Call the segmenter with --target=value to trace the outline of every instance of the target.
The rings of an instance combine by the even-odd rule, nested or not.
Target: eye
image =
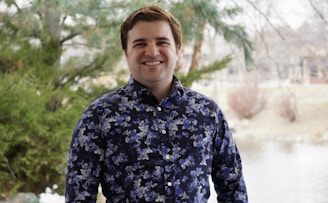
[[[145,47],[146,45],[147,44],[142,42],[140,43],[136,43],[132,46],[136,48],[141,47]]]
[[[171,44],[167,41],[159,41],[157,44],[160,46],[166,46]]]

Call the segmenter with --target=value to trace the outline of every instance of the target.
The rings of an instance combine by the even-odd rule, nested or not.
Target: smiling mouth
[[[144,62],[141,64],[148,65],[158,65],[164,62],[160,61],[150,61],[148,62]]]

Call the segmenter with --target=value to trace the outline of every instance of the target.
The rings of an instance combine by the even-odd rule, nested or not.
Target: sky
[[[287,24],[296,29],[300,27],[312,14],[312,9],[307,9],[309,6],[308,0],[240,0],[235,2],[244,9],[244,11],[239,20],[244,25],[251,30],[259,29],[270,24],[274,25],[274,26]],[[249,1],[254,3],[254,5],[250,5]],[[256,8],[253,7],[256,6]]]
[[[277,10],[281,11],[282,16],[285,16],[285,18],[288,24],[290,24],[293,28],[297,28],[300,27],[305,20],[310,17],[311,13],[307,8],[308,4],[308,1],[300,0],[285,0],[281,1],[276,1],[279,2],[277,6]]]
[[[254,5],[260,9],[263,14],[268,15],[267,9],[271,3],[270,17],[270,21],[275,24],[280,24],[286,22],[293,28],[297,28],[302,25],[302,24],[309,16],[311,9],[307,9],[309,6],[309,0],[249,0],[250,2],[254,2]],[[259,12],[254,9],[248,2],[248,0],[236,0],[235,2],[239,5],[244,8],[245,13],[242,17],[245,24],[251,26],[255,24],[260,25],[265,24],[265,18],[259,14]],[[0,2],[0,12],[4,10],[3,2]],[[15,0],[20,4],[25,1],[19,0]]]

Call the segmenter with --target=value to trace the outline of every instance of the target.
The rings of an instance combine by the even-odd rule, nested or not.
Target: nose
[[[157,56],[159,54],[159,50],[156,44],[152,43],[150,43],[146,48],[146,55],[151,56]]]

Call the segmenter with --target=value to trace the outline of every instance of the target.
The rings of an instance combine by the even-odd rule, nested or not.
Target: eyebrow
[[[158,37],[157,36],[156,41],[170,41],[170,39],[166,37]],[[145,42],[146,40],[147,39],[139,38],[141,39],[137,39],[132,42],[132,44],[140,43],[141,42]]]
[[[133,41],[132,44],[134,44],[146,41],[145,39],[137,39]]]

